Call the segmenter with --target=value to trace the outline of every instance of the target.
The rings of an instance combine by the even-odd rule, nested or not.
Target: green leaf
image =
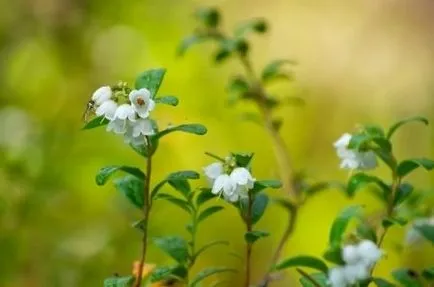
[[[376,285],[378,287],[395,287],[395,285],[384,279],[380,278],[373,278],[373,280],[372,280]]]
[[[379,126],[375,125],[364,125],[363,128],[364,132],[366,132],[369,136],[374,137],[383,138],[385,137],[385,133],[383,128]]]
[[[367,185],[373,183],[377,185],[382,189],[384,198],[387,198],[391,191],[387,184],[384,183],[380,178],[362,173],[357,173],[350,177],[347,188],[347,193],[349,197],[353,197],[358,189],[362,188],[362,187]]]
[[[188,248],[187,242],[181,237],[177,236],[170,236],[166,237],[162,237],[154,239],[154,241],[155,245],[161,249],[179,263],[182,264],[186,263],[189,257]]]
[[[98,172],[96,176],[96,181],[97,185],[101,186],[104,185],[113,174],[118,171],[122,171],[134,176],[144,181],[145,179],[145,174],[139,169],[134,167],[124,166],[106,166],[108,167],[101,168]]]
[[[175,205],[181,208],[190,214],[192,213],[192,209],[190,205],[187,201],[180,199],[169,194],[163,193],[159,193],[154,199],[156,200],[161,199],[166,200]]]
[[[396,224],[397,225],[403,226],[407,224],[408,221],[406,219],[398,217],[387,217],[382,220],[382,226],[387,229],[388,228]]]
[[[143,218],[137,221],[132,224],[132,227],[137,229],[143,232],[145,229],[145,219]]]
[[[301,256],[297,256],[286,259],[282,261],[274,267],[274,270],[280,271],[281,270],[293,267],[307,267],[315,269],[323,272],[326,273],[328,272],[328,268],[326,264],[321,260],[315,257],[310,256],[300,255]]]
[[[433,281],[434,279],[434,267],[427,267],[429,268],[425,268],[422,272],[422,275],[425,279],[429,281]]]
[[[342,250],[340,246],[338,245],[334,245],[336,246],[331,246],[327,249],[323,255],[324,259],[328,260],[328,261],[336,264],[341,265],[345,264],[342,257]]]
[[[188,199],[190,194],[191,194],[191,187],[188,181],[189,180],[169,180],[168,182],[170,186],[171,186],[176,190],[180,192],[184,197]]]
[[[210,276],[220,273],[227,272],[231,272],[236,273],[237,271],[236,269],[224,267],[212,267],[204,269],[197,274],[191,281],[190,285],[188,286],[192,287],[199,286],[199,283]]]
[[[395,207],[396,206],[400,204],[406,200],[412,194],[413,190],[413,186],[407,183],[404,183],[398,186],[393,203]]]
[[[207,131],[206,127],[200,124],[181,124],[183,125],[173,126],[175,127],[170,127],[162,131],[157,133],[156,136],[158,139],[170,133],[178,131],[188,133],[199,135],[203,135],[207,133]]]
[[[309,196],[311,196],[319,192],[327,189],[334,188],[345,190],[346,190],[346,188],[342,183],[336,182],[317,182],[319,183],[315,183],[303,189],[303,192],[307,194]]]
[[[231,56],[232,52],[228,50],[224,49],[221,49],[215,54],[214,59],[216,63],[220,63],[227,59]]]
[[[204,252],[210,248],[217,245],[229,245],[229,242],[227,241],[219,240],[217,241],[213,241],[208,243],[204,245],[200,248],[198,249],[194,255],[195,259],[196,258]]]
[[[288,210],[291,214],[292,213],[296,210],[296,205],[294,204],[290,201],[286,199],[282,198],[277,198],[273,199],[274,202]]]
[[[105,287],[128,287],[133,286],[133,284],[135,280],[133,276],[129,276],[125,277],[113,277],[105,279],[103,285]]]
[[[216,195],[212,194],[210,188],[201,188],[200,192],[196,199],[196,205],[199,206],[203,205],[204,204],[210,200],[216,197]]]
[[[324,287],[329,286],[327,282],[328,282],[328,279],[326,274],[322,273],[314,273],[308,275],[314,279],[316,283],[318,283],[320,287]],[[315,285],[307,278],[303,276],[303,277],[300,278],[300,282],[303,287],[317,287],[317,285]]]
[[[200,174],[195,171],[191,170],[187,170],[183,171],[180,171],[171,173],[167,178],[167,180],[183,180],[194,179],[198,179],[200,178]]]
[[[365,134],[355,134],[351,136],[351,139],[348,145],[349,150],[350,149],[353,149],[359,151],[365,149],[370,141],[371,141],[371,137],[369,135]]]
[[[357,226],[357,233],[359,237],[369,240],[375,243],[377,242],[377,238],[376,231],[374,227],[365,222],[363,222]]]
[[[244,237],[246,242],[249,243],[253,243],[257,241],[259,239],[266,237],[270,235],[268,232],[260,231],[249,231],[251,232],[246,232]]]
[[[179,101],[177,97],[168,95],[169,96],[162,96],[154,99],[156,103],[160,103],[173,106],[177,106],[179,103]]]
[[[252,205],[252,209],[251,222],[253,225],[257,223],[262,217],[265,211],[269,201],[269,199],[267,195],[263,193],[262,193],[255,195],[254,200]]]
[[[227,90],[230,93],[244,94],[248,92],[249,92],[250,89],[248,81],[243,77],[242,76],[238,76],[230,80],[228,85]]]
[[[349,222],[352,218],[360,214],[361,208],[361,206],[357,205],[355,206],[350,206],[343,209],[336,219],[335,219],[333,223],[330,231],[329,238],[330,245],[338,245],[342,242],[342,238]]]
[[[127,176],[122,178],[116,179],[114,182],[116,189],[126,196],[133,205],[142,210],[144,206],[144,181],[132,176]]]
[[[136,79],[135,84],[135,88],[138,89],[145,88],[149,90],[152,96],[152,98],[155,98],[161,84],[162,84],[166,70],[161,68],[157,69],[153,69],[142,72]]]
[[[282,186],[281,182],[278,180],[258,180],[254,182],[254,186],[251,191],[251,192],[255,194],[263,190],[268,188],[277,189],[281,188]]]
[[[109,122],[110,121],[103,116],[99,116],[94,118],[93,119],[86,123],[82,129],[85,130],[96,128],[98,127],[107,125]]]
[[[198,217],[198,223],[203,221],[209,217],[210,216],[224,209],[222,206],[213,206],[209,207],[200,213]]]
[[[267,31],[268,27],[267,23],[264,19],[256,18],[258,19],[253,19],[240,24],[236,28],[234,33],[236,37],[241,37],[245,36],[248,32],[264,33]]]
[[[240,167],[249,167],[249,166],[254,155],[253,153],[232,153],[232,155],[234,158],[237,166]]]
[[[204,25],[208,27],[213,28],[217,27],[220,21],[220,14],[218,10],[216,8],[212,7],[205,7],[198,9],[195,14],[199,21],[201,21]]]
[[[428,120],[426,118],[418,116],[414,117],[412,117],[399,121],[390,127],[387,134],[387,138],[390,139],[392,136],[398,129],[399,128],[404,125],[411,122],[419,122],[424,124],[427,125],[429,124]]]
[[[433,169],[434,167],[434,161],[429,159],[424,158],[421,158],[417,159],[411,159],[405,160],[400,163],[397,168],[397,175],[401,177],[403,177],[407,175],[414,170],[419,167],[422,167],[429,171]]]
[[[414,271],[409,269],[403,268],[392,271],[392,277],[397,281],[406,287],[423,287],[423,286],[419,280],[419,275]]]
[[[184,278],[186,277],[181,275],[184,275],[179,273],[186,273],[185,267],[178,265],[174,265],[176,266],[160,266],[154,269],[150,277],[150,281],[151,283],[168,281],[171,280],[180,278]]]
[[[426,223],[422,224],[415,224],[414,227],[421,235],[432,243],[434,244],[434,226]]]
[[[281,73],[281,69],[283,65],[287,64],[294,65],[295,63],[294,61],[290,60],[276,60],[271,62],[263,69],[261,79],[262,77],[262,81],[266,82],[274,79],[278,77]]]
[[[158,138],[154,135],[153,136],[149,136],[150,140],[149,141],[149,146],[144,144],[140,145],[136,145],[130,144],[130,147],[137,153],[145,158],[148,158],[150,154],[152,156],[155,152],[158,147],[159,143],[159,142]]]
[[[154,198],[158,193],[161,188],[167,183],[168,183],[175,189],[181,192],[184,197],[188,198],[189,193],[190,194],[191,190],[190,186],[187,180],[192,179],[198,179],[201,177],[200,176],[197,172],[189,170],[185,170],[187,171],[182,171],[174,172],[170,174],[162,181],[157,184],[153,189],[151,193],[151,198]]]
[[[188,49],[189,49],[194,45],[198,44],[209,38],[203,35],[192,35],[183,39],[179,46],[178,45],[177,54],[179,56],[184,56]]]

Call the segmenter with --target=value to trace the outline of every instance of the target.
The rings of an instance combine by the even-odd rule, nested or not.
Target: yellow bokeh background
[[[179,41],[194,29],[193,11],[200,6],[217,5],[224,15],[224,29],[229,32],[237,22],[254,17],[266,17],[271,28],[266,36],[252,36],[252,61],[257,71],[272,59],[291,58],[299,63],[294,69],[297,78],[294,83],[272,85],[271,90],[279,96],[297,95],[307,102],[304,107],[284,107],[277,112],[285,120],[281,130],[295,166],[317,180],[348,180],[348,173],[340,169],[332,144],[342,133],[353,130],[360,123],[378,123],[386,127],[400,118],[421,114],[433,121],[434,29],[432,22],[434,6],[431,0],[385,0],[326,1],[300,0],[149,0],[133,1],[15,0],[0,3],[0,286],[101,286],[103,279],[115,273],[128,274],[140,251],[140,234],[129,225],[141,216],[112,186],[96,187],[93,176],[101,166],[119,163],[144,167],[145,163],[119,138],[102,130],[82,131],[81,115],[94,88],[122,80],[132,83],[136,74],[152,67],[165,67],[168,71],[160,93],[179,96],[180,104],[177,108],[159,106],[153,115],[161,127],[173,124],[196,122],[207,126],[209,133],[202,137],[178,133],[164,139],[155,158],[154,182],[173,171],[187,169],[200,170],[212,160],[204,155],[205,150],[224,155],[231,151],[250,151],[255,153],[253,169],[258,179],[276,178],[278,173],[270,141],[262,127],[240,120],[240,113],[256,111],[249,103],[228,107],[225,87],[229,77],[243,71],[238,62],[214,65],[211,60],[215,46],[208,44],[192,48],[183,59],[174,54]],[[368,193],[360,193],[351,202],[338,190],[327,190],[313,197],[301,211],[294,236],[288,242],[286,255],[307,254],[320,256],[326,248],[329,228],[338,211],[350,203],[365,204],[367,212],[381,209],[381,204]],[[199,244],[218,239],[231,240],[231,247],[216,247],[199,260],[193,271],[197,272],[206,266],[230,266],[242,268],[240,261],[229,252],[243,252],[243,226],[235,210],[229,207],[226,211],[210,218],[199,230]],[[406,265],[417,269],[434,265],[434,250],[429,245],[395,251],[403,241],[404,229],[395,228],[387,236],[384,247],[388,255],[378,266],[376,274],[387,277],[393,268]],[[253,259],[253,280],[258,280],[266,269],[273,250],[286,223],[284,211],[273,205],[258,225],[258,229],[270,231],[273,235],[255,244]],[[399,158],[427,156],[433,158],[433,128],[410,124],[396,135],[394,148]],[[182,211],[159,201],[151,213],[150,236],[181,234],[186,237],[185,225],[189,217]],[[421,171],[411,176],[412,183],[423,189],[432,189],[433,176]],[[148,261],[158,264],[170,264],[171,260],[151,244]],[[283,279],[272,286],[298,286],[297,274],[289,272]],[[227,286],[241,286],[242,276],[221,275],[229,280]],[[375,173],[387,179],[387,170],[381,166]],[[279,191],[269,191],[270,196],[279,196]],[[207,184],[202,179],[196,186]]]

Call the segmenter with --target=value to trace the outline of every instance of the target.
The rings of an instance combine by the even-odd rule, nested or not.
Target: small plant
[[[350,170],[351,174],[347,184],[340,184],[333,181],[314,182],[293,167],[290,155],[280,134],[282,120],[276,117],[274,111],[287,103],[302,102],[298,97],[280,98],[270,95],[267,88],[269,82],[282,79],[293,80],[292,73],[284,70],[284,65],[294,65],[293,60],[273,60],[257,74],[251,62],[248,35],[253,32],[261,34],[267,31],[269,25],[262,19],[254,19],[238,25],[231,36],[221,30],[221,15],[215,8],[205,8],[196,13],[200,25],[193,34],[182,42],[178,53],[183,54],[194,44],[205,41],[217,41],[218,50],[214,58],[217,62],[236,57],[245,69],[245,75],[238,75],[229,82],[230,102],[252,101],[258,108],[258,114],[248,117],[264,127],[269,134],[279,168],[280,180],[271,179],[263,180],[256,179],[252,168],[253,154],[232,152],[225,156],[206,153],[214,161],[202,169],[210,186],[192,186],[193,181],[200,178],[200,173],[193,170],[169,172],[166,177],[158,181],[153,178],[154,155],[158,150],[159,142],[174,131],[200,135],[206,134],[207,129],[201,124],[182,124],[161,129],[151,112],[162,104],[178,106],[177,97],[157,95],[165,74],[164,68],[145,71],[137,77],[134,87],[122,82],[112,86],[104,86],[95,91],[85,114],[85,130],[106,126],[107,131],[123,136],[125,142],[144,159],[145,170],[122,163],[101,168],[96,177],[96,183],[103,186],[118,172],[125,174],[113,180],[115,187],[142,213],[133,227],[140,231],[142,250],[131,275],[105,279],[104,286],[169,286],[173,283],[182,286],[221,286],[224,282],[217,280],[210,285],[203,285],[205,278],[228,271],[243,279],[243,287],[265,287],[277,280],[283,271],[293,267],[300,275],[300,285],[306,287],[362,287],[371,284],[381,287],[399,286],[412,287],[429,286],[434,283],[434,266],[416,270],[401,268],[391,271],[394,283],[375,274],[376,265],[390,252],[383,244],[389,230],[412,223],[404,244],[422,241],[434,243],[433,205],[426,204],[433,193],[417,189],[407,181],[408,176],[419,168],[434,170],[434,161],[427,158],[413,158],[400,160],[395,153],[393,139],[396,132],[407,123],[417,122],[428,125],[428,120],[422,117],[409,118],[396,123],[386,130],[376,125],[362,125],[351,134],[345,133],[334,144],[342,169]],[[367,213],[363,206],[355,204],[345,207],[332,223],[328,239],[322,240],[327,247],[322,258],[308,253],[284,259],[284,246],[298,224],[298,212],[314,194],[330,187],[339,187],[350,198],[362,190],[370,191],[382,202],[382,208],[373,214]],[[223,237],[199,247],[196,239],[202,223],[215,214],[223,211],[227,208],[236,208],[244,225],[245,250],[234,252],[243,260],[243,271],[225,267],[208,267],[193,275],[192,268],[200,257],[211,247],[230,244]],[[273,247],[271,260],[266,271],[257,282],[253,282],[251,257],[256,241],[271,235],[267,230],[257,230],[257,225],[271,203],[275,203],[287,211],[288,224],[281,236],[278,245]],[[152,217],[152,206],[157,200],[169,203],[181,209],[191,217],[186,226],[188,237],[173,234],[154,238],[147,227]],[[147,248],[150,241],[172,258],[175,264],[166,266],[153,265],[147,262]],[[390,178],[383,179],[370,173],[383,162],[390,172]],[[266,194],[266,189],[282,189],[282,196],[271,198]],[[349,227],[352,220],[356,223],[354,229]]]

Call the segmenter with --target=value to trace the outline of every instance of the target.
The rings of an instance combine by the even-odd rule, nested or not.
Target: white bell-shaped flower
[[[353,245],[348,245],[344,247],[342,251],[342,258],[346,264],[356,264],[360,262],[361,258],[357,246]]]
[[[97,106],[101,105],[104,102],[112,98],[112,91],[110,87],[108,86],[104,86],[99,88],[93,93],[91,100],[94,101]]]
[[[129,144],[136,145],[142,145],[146,143],[146,139],[145,136],[149,136],[155,134],[152,123],[149,119],[138,119],[133,122],[128,122],[126,131],[124,135],[125,142]]]
[[[228,196],[232,198],[231,195],[233,195],[235,188],[236,190],[236,185],[232,180],[230,176],[226,174],[221,174],[223,175],[218,176],[215,181],[212,188],[211,192],[214,194],[219,195],[223,193],[224,197]]]
[[[210,184],[213,184],[216,179],[221,175],[222,175],[224,171],[223,168],[223,163],[221,162],[217,162],[209,165],[204,168],[204,172]]]
[[[242,167],[237,167],[231,172],[230,176],[234,183],[238,185],[239,186],[245,187],[248,189],[254,188],[253,187],[255,180],[247,169]]]
[[[133,108],[130,104],[122,104],[117,108],[113,118],[107,127],[107,131],[112,131],[117,134],[124,134],[127,130],[128,121],[133,122],[137,121],[136,120],[136,116],[135,112]]]
[[[359,263],[357,264],[350,264],[345,266],[344,269],[344,273],[347,284],[352,285],[358,282],[359,281],[368,279],[370,276],[369,272],[369,268],[364,264],[363,263]]]
[[[334,144],[335,149],[336,147],[337,154],[341,161],[340,167],[344,169],[349,169],[351,170],[356,169],[365,170],[374,169],[377,165],[377,161],[375,153],[373,151],[361,152],[355,150],[347,149],[352,137],[350,134],[346,133],[339,138]]]
[[[117,103],[115,101],[111,100],[108,100],[104,102],[96,109],[95,114],[98,116],[104,116],[105,118],[109,120],[113,120],[115,113],[118,107]]]
[[[151,94],[149,90],[145,88],[141,88],[143,89],[135,90],[131,91],[129,95],[129,99],[135,111],[141,118],[145,118],[149,117],[150,112],[154,109],[155,105],[155,103],[151,97]]]

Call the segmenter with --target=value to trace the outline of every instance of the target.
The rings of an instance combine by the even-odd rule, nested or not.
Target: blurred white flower
[[[111,100],[108,100],[104,102],[96,109],[95,114],[98,116],[104,116],[105,118],[109,120],[113,120],[115,113],[118,107],[117,103],[115,101]]]
[[[208,165],[204,170],[205,174],[212,185],[212,194],[222,194],[225,199],[231,202],[235,202],[242,198],[247,196],[248,190],[253,188],[254,182],[255,180],[250,173],[246,168],[238,167],[234,169],[228,174],[224,172],[224,163],[219,162]]]
[[[344,268],[344,275],[346,280],[349,285],[352,285],[359,281],[368,279],[370,276],[369,271],[370,271],[368,267],[362,263],[357,264],[347,265]]]
[[[424,241],[424,237],[415,227],[415,226],[427,224],[433,226],[434,226],[434,217],[430,217],[432,218],[419,218],[413,221],[413,223],[407,232],[405,238],[405,243],[408,245],[416,245]]]
[[[344,133],[334,144],[335,149],[336,147],[337,154],[341,161],[340,167],[344,169],[352,169],[350,170],[357,169],[365,170],[374,169],[377,165],[377,161],[375,153],[373,151],[361,152],[349,149],[348,150],[348,145],[350,142],[352,136],[348,133]]]
[[[130,100],[135,111],[141,118],[145,118],[149,117],[150,112],[154,109],[156,103],[152,100],[150,91],[145,88],[141,88],[143,89],[135,90],[131,91],[129,95],[129,100]]]
[[[361,263],[365,264],[366,266],[371,267],[383,256],[383,253],[381,249],[379,249],[377,245],[373,242],[369,240],[363,240],[363,241],[359,243],[357,247],[359,255],[360,255],[361,259]]]
[[[361,259],[361,257],[358,251],[358,250],[357,246],[353,245],[348,245],[343,248],[342,255],[343,260],[348,264],[357,264]]]
[[[128,121],[132,122],[136,121],[136,116],[135,112],[133,108],[130,104],[122,104],[117,108],[112,120],[111,121],[108,125],[107,127],[107,131],[112,131],[117,134],[124,134],[127,130]]]
[[[382,257],[383,253],[374,242],[368,240],[364,240],[355,245],[348,245],[343,248],[342,253],[342,257],[346,265],[336,267],[330,270],[328,280],[332,287],[342,287],[351,286],[360,281],[368,279],[370,276],[370,271],[374,264]]]
[[[94,101],[97,106],[101,105],[102,103],[112,98],[112,91],[110,87],[108,86],[104,86],[99,88],[93,93],[92,98],[93,102]]]
[[[330,270],[328,276],[328,283],[333,287],[345,287],[347,286],[347,282],[345,274],[345,268],[343,267],[336,267],[331,269]]]

